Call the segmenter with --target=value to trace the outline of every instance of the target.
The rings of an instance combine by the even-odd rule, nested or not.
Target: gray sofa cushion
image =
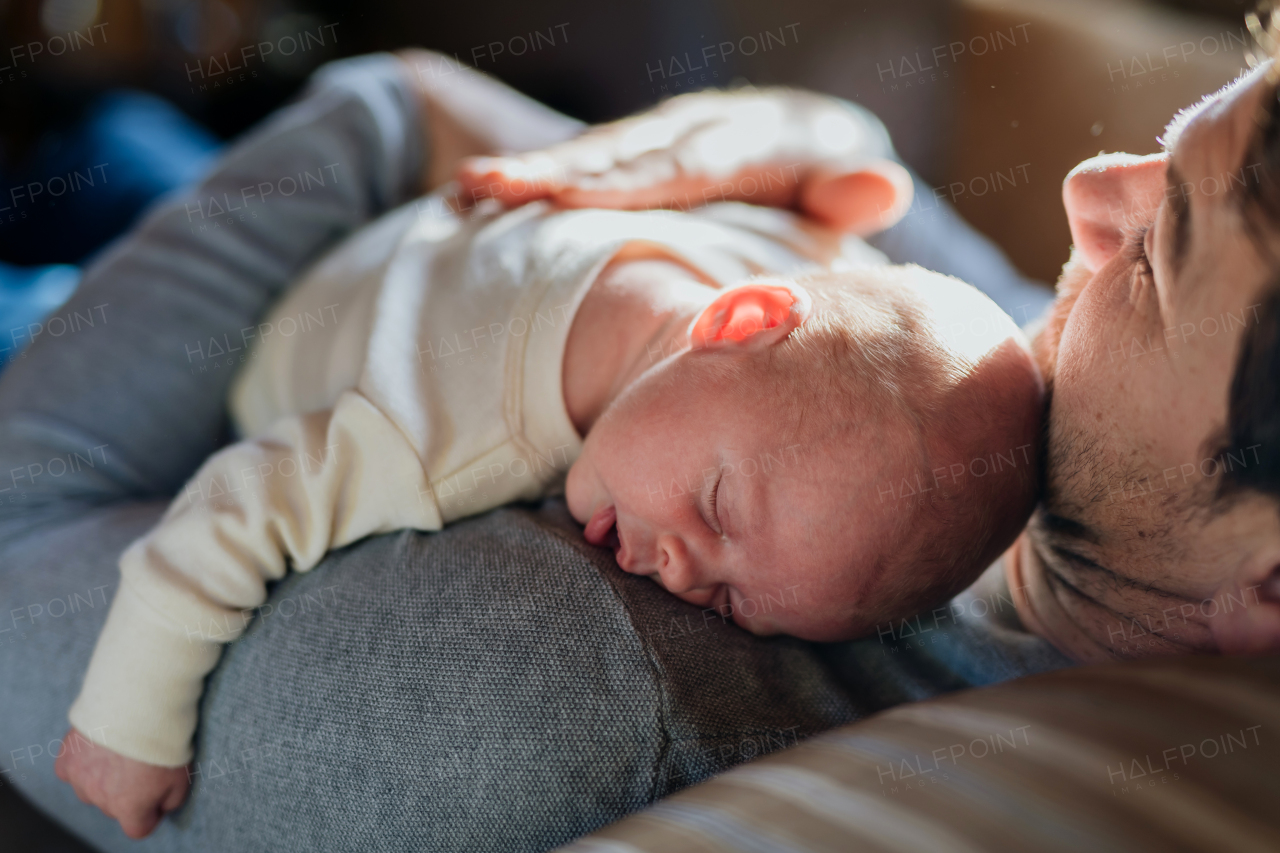
[[[405,532],[368,539],[330,555],[321,567],[278,583],[244,637],[231,645],[207,686],[189,804],[143,843],[130,841],[98,811],[84,806],[52,773],[53,753],[116,581],[115,554],[152,523],[162,504],[132,504],[95,511],[67,524],[37,529],[6,551],[0,598],[21,617],[0,649],[0,709],[6,774],[31,800],[104,850],[541,850],[565,842],[729,766],[852,719],[858,710],[809,645],[787,638],[761,640],[668,595],[651,581],[619,572],[610,553],[587,545],[559,499],[538,506],[506,508],[429,535]],[[80,605],[74,614],[50,603],[70,597]],[[28,604],[43,608],[31,628],[25,620]]]

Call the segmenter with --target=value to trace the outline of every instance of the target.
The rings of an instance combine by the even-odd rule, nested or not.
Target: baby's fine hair
[[[877,550],[880,565],[856,608],[861,631],[944,603],[965,588],[1012,543],[1029,517],[1038,495],[1040,428],[1044,407],[1039,380],[1028,354],[1010,347],[974,364],[946,344],[923,296],[911,285],[921,277],[938,275],[910,266],[813,274],[797,279],[813,298],[812,313],[787,339],[769,349],[764,394],[802,414],[794,441],[852,446],[852,442],[873,442],[887,454],[899,477],[879,485],[851,484],[851,488],[877,489],[888,520],[889,538]],[[1017,326],[990,302],[991,315],[1013,332]],[[987,301],[974,291],[968,299]]]

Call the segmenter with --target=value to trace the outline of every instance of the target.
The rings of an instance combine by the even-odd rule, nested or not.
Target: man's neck
[[[697,273],[672,260],[652,257],[627,257],[620,255],[596,278],[574,317],[566,345],[562,374],[563,390],[566,408],[575,427],[584,436],[598,418],[628,386],[659,361],[688,348],[688,326],[717,293],[714,287],[699,280]]]
[[[1102,663],[1113,659],[1106,649],[1079,629],[1069,617],[1054,597],[1041,564],[1035,555],[1030,533],[1026,529],[1004,555],[1004,574],[1020,621],[1025,630],[1046,640],[1063,654],[1079,663]]]

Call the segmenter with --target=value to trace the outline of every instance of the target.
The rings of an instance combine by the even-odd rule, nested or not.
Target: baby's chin
[[[752,607],[755,613],[747,613],[747,601],[760,602],[760,598],[742,600],[738,595],[731,598],[736,625],[757,636],[785,635],[809,642],[842,642],[859,639],[873,633],[875,627],[846,608],[825,609],[819,608],[805,609],[804,594],[797,595],[795,586],[779,582],[784,607],[773,606],[766,612],[759,606]],[[770,597],[765,600],[774,605],[776,599]]]
[[[762,637],[783,634],[808,642],[828,643],[849,641],[858,639],[869,634],[870,630],[862,630],[847,624],[838,624],[825,620],[816,619],[812,621],[804,620],[791,624],[784,623],[776,624],[772,622],[759,626],[754,623],[742,626],[752,633]]]

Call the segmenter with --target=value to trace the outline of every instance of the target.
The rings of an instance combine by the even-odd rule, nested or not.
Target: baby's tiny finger
[[[162,814],[158,803],[132,804],[119,809],[119,813],[114,815],[117,819],[126,835],[137,840],[151,834],[162,818]]]
[[[64,782],[73,784],[72,773],[77,752],[70,748],[69,742],[75,729],[71,729],[64,737],[62,741],[61,752],[55,759],[55,775]]]
[[[164,800],[161,804],[160,808],[163,813],[169,813],[179,808],[185,800],[189,791],[189,785],[178,782],[174,784],[167,792]]]
[[[101,805],[97,802],[95,797],[91,796],[89,793],[73,780],[69,780],[78,798],[84,803],[101,808]]]
[[[144,838],[150,834],[158,823],[158,816],[143,818],[120,818],[119,822],[125,835],[135,840]]]
[[[468,187],[504,177],[508,170],[509,166],[507,161],[511,158],[499,157],[469,157],[460,161],[457,173],[458,180]]]
[[[549,196],[565,183],[567,173],[563,166],[547,155],[534,155],[527,157],[485,157],[469,158],[461,162],[457,175],[459,182],[472,202],[489,197],[496,198],[507,206],[515,206]]]
[[[530,182],[547,183],[563,182],[567,176],[568,170],[560,159],[543,152],[517,156],[505,157],[478,157],[466,158],[459,164],[459,175],[469,180],[480,181],[493,179],[508,180],[522,179]]]
[[[645,209],[659,207],[686,209],[705,203],[700,194],[707,180],[682,174],[671,152],[651,152],[599,174],[580,174],[572,177],[554,195],[556,203],[561,206],[574,208],[595,207],[618,209]]]

